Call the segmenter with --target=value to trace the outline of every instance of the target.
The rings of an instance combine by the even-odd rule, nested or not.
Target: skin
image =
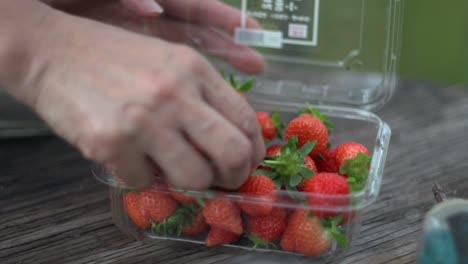
[[[0,86],[8,93],[35,111],[57,134],[80,150],[84,157],[105,165],[130,188],[140,189],[151,185],[156,173],[161,173],[171,185],[186,189],[199,190],[214,185],[230,189],[239,187],[265,155],[265,148],[254,110],[223,80],[218,72],[205,58],[187,44],[194,44],[220,57],[246,73],[260,73],[265,66],[263,59],[252,50],[236,45],[228,36],[240,22],[240,12],[214,0],[202,1],[206,4],[202,9],[198,0],[175,0],[159,1],[164,13],[155,12],[134,0],[117,1],[105,0],[94,1],[76,0],[38,1],[32,0],[1,0],[0,5]],[[248,27],[259,27],[254,20],[248,20]],[[232,52],[228,54],[219,53],[220,48]],[[195,144],[202,153],[194,149]]]

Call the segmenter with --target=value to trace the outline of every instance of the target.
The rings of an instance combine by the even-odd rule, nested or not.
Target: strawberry
[[[275,184],[268,176],[262,175],[257,175],[255,176],[250,176],[239,189],[239,193],[245,197],[248,200],[252,199],[255,200],[253,203],[248,201],[240,203],[240,206],[243,211],[249,215],[267,215],[271,212],[273,204],[275,200],[275,194],[276,188]]]
[[[196,236],[202,233],[207,229],[207,225],[204,217],[202,211],[200,211],[194,215],[192,215],[192,218],[191,223],[186,223],[182,228],[182,232],[185,234],[189,235]]]
[[[304,163],[305,167],[306,167],[311,170],[315,172],[316,174],[318,171],[316,164],[312,158],[309,157],[311,156],[305,156],[304,159]]]
[[[303,209],[296,209],[289,219],[288,224],[281,240],[281,247],[285,250],[301,253],[308,256],[318,256],[323,254],[330,250],[332,239],[336,239],[342,247],[346,247],[346,239],[338,230],[336,226],[336,220],[329,221],[331,228],[326,228],[320,219]]]
[[[350,187],[348,183],[345,178],[335,173],[317,173],[315,176],[307,180],[303,184],[303,190],[311,194],[307,197],[310,205],[325,208],[334,208],[342,206],[345,206],[349,204],[349,199],[346,195],[349,195],[350,191]],[[313,210],[314,215],[321,217],[329,217],[337,215],[337,213],[332,211],[326,210]],[[345,195],[344,197],[327,197],[325,196],[334,196]]]
[[[316,141],[305,144],[302,148],[298,149],[298,138],[295,136],[282,146],[278,155],[274,156],[268,156],[261,165],[271,167],[271,171],[263,171],[261,172],[273,179],[278,189],[283,187],[288,190],[296,190],[297,186],[305,179],[309,178],[315,174],[314,170],[315,166],[310,158],[306,158],[313,148]]]
[[[266,156],[273,157],[273,156],[277,156],[281,154],[281,150],[282,146],[281,144],[276,144],[267,148],[266,152]]]
[[[129,217],[133,221],[136,226],[142,229],[149,229],[151,226],[150,218],[146,215],[144,211],[141,209],[139,201],[139,195],[136,193],[130,192],[126,192],[123,197],[124,203],[125,208]]]
[[[181,190],[171,189],[170,192],[171,197],[177,201],[181,203],[195,203],[196,201],[196,197],[190,196],[186,194],[183,193],[185,192]]]
[[[347,142],[337,146],[336,151],[336,159],[339,166],[339,173],[347,178],[353,192],[361,191],[365,186],[369,172],[369,168],[371,160],[370,156],[369,151],[365,146],[359,143],[355,142]]]
[[[193,204],[182,204],[171,216],[167,218],[162,221],[153,221],[152,226],[152,230],[155,234],[163,236],[179,236],[183,233],[189,235],[197,235],[205,231],[207,226],[202,213],[201,208]]]
[[[281,151],[282,144],[276,144],[267,148],[266,153],[266,157],[271,157],[280,155]],[[271,171],[271,167],[267,166],[258,165],[257,170],[264,170]]]
[[[249,239],[256,245],[253,247],[262,246],[268,246],[269,243],[277,241],[281,236],[286,228],[287,214],[286,209],[279,207],[274,207],[270,214],[263,216],[247,216],[247,226],[249,234]]]
[[[220,194],[220,196],[207,200],[203,209],[203,214],[207,223],[212,227],[214,227],[240,235],[243,231],[243,227],[242,223],[241,212],[239,208],[235,203],[224,196]]]
[[[360,153],[362,153],[368,156],[370,155],[368,149],[363,145],[359,143],[355,142],[347,142],[341,144],[337,146],[336,151],[336,159],[340,167],[347,160],[348,160],[355,158]]]
[[[262,133],[263,137],[266,141],[270,141],[274,139],[277,135],[280,139],[282,138],[281,131],[283,130],[284,126],[281,120],[281,118],[278,112],[275,112],[270,115],[270,113],[266,112],[258,112],[256,113],[257,119],[262,129]]]
[[[326,116],[321,114],[318,110],[309,108],[301,111],[302,114],[298,117],[294,118],[288,125],[285,132],[286,136],[286,140],[290,140],[293,136],[297,136],[299,141],[299,147],[304,146],[307,142],[317,141],[316,145],[310,154],[311,157],[314,158],[320,153],[326,149],[328,145],[329,141],[329,130],[326,124],[328,124],[332,128],[332,124],[326,120]]]
[[[223,244],[226,244],[235,242],[240,239],[240,235],[219,228],[213,227],[212,227],[209,232],[206,238],[205,242],[208,247],[211,247]]]
[[[325,172],[338,173],[339,171],[339,167],[338,163],[336,159],[336,150],[335,148],[331,148],[325,150],[319,154],[315,160],[315,163],[319,172]]]
[[[161,186],[155,185],[147,189],[143,190],[140,194],[139,199],[140,205],[142,209],[150,218],[152,220],[157,222],[161,222],[170,216],[175,212],[177,208],[177,204],[175,200],[167,193],[161,190]]]

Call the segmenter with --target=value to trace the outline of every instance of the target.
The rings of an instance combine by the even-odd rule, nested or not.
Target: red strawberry
[[[302,253],[302,254],[310,256],[318,256],[325,253],[331,249],[331,240],[318,217],[313,216],[305,210],[297,209],[291,216],[281,241],[281,247],[285,250]]]
[[[223,244],[226,244],[235,242],[240,239],[240,235],[218,228],[214,227],[212,227],[209,232],[206,238],[205,242],[208,247],[211,247]]]
[[[369,171],[370,164],[371,160],[370,156],[369,151],[365,146],[359,143],[355,142],[349,142],[338,145],[336,149],[336,156],[337,162],[339,166],[339,173],[347,178],[353,192],[361,191],[365,187]]]
[[[304,163],[307,168],[315,172],[316,174],[318,171],[316,165],[316,164],[312,158],[309,157],[311,156],[305,156],[304,159]]]
[[[355,142],[349,142],[341,144],[336,148],[336,159],[340,167],[346,160],[350,160],[355,158],[360,153],[362,153],[368,156],[370,155],[368,149],[363,145],[359,143]]]
[[[267,148],[266,152],[266,156],[267,156],[271,157],[280,155],[281,151],[282,144],[277,144],[273,145]]]
[[[278,131],[274,124],[270,115],[268,112],[258,112],[256,113],[257,119],[261,127],[262,131],[263,138],[267,140],[272,140],[275,138]]]
[[[339,171],[339,166],[336,159],[336,149],[332,148],[325,150],[318,155],[314,160],[316,165],[319,172],[327,172],[338,173]]]
[[[123,197],[124,201],[124,205],[128,215],[132,221],[133,221],[136,226],[142,229],[149,229],[151,226],[150,218],[146,215],[140,206],[139,199],[139,195],[135,193],[130,192],[126,192]]]
[[[177,204],[175,200],[167,193],[162,190],[160,186],[153,185],[152,187],[145,190],[140,193],[139,199],[141,207],[144,211],[150,218],[152,220],[157,222],[161,222],[170,216],[175,212],[177,208]]]
[[[287,217],[286,209],[278,207],[274,207],[269,215],[261,216],[248,216],[247,221],[247,225],[249,233],[249,239],[257,245],[268,245],[268,243],[277,241],[281,236],[286,227],[286,223]]]
[[[171,197],[177,201],[181,203],[195,203],[196,201],[196,197],[191,196],[184,194],[184,192],[183,191],[173,190],[171,188],[170,193]]]
[[[293,136],[297,136],[299,141],[299,147],[303,146],[307,143],[316,140],[317,142],[314,148],[310,154],[311,157],[314,158],[321,152],[326,149],[329,142],[328,135],[329,137],[327,128],[323,122],[319,118],[309,114],[302,114],[302,115],[292,120],[287,127],[285,132],[286,134],[286,140],[290,140]]]
[[[315,206],[326,208],[336,208],[341,206],[345,206],[349,204],[349,198],[345,196],[350,194],[350,186],[345,178],[335,173],[317,173],[315,176],[307,180],[306,181],[303,186],[303,190],[311,194],[308,198],[310,205]],[[330,210],[313,210],[314,215],[321,217],[328,217],[337,215],[337,213]],[[344,195],[344,197],[325,197],[329,195],[334,196]]]
[[[281,151],[282,144],[276,144],[267,148],[266,152],[266,156],[269,157],[277,156],[280,155]],[[271,167],[267,166],[263,166],[259,165],[257,169],[262,170],[271,170]]]
[[[206,230],[207,226],[206,222],[203,215],[202,211],[199,211],[199,212],[192,216],[192,220],[190,224],[187,224],[183,226],[182,232],[185,234],[189,235],[196,236],[202,233]]]
[[[237,234],[241,234],[243,231],[243,227],[242,223],[241,212],[239,208],[235,203],[224,196],[219,196],[212,199],[207,200],[203,209],[203,214],[207,223],[211,226],[214,227]]]
[[[249,215],[267,215],[271,212],[273,204],[275,200],[275,192],[277,188],[272,180],[268,176],[262,175],[257,175],[255,176],[250,176],[239,189],[239,193],[244,196],[248,200],[255,199],[254,203],[247,202],[249,201],[240,203],[240,206],[243,211]]]

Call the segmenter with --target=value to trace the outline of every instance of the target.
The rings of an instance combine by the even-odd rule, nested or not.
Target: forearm
[[[44,4],[34,0],[0,0],[0,88],[19,100],[25,103],[30,104],[33,100],[35,90],[31,85],[41,70],[34,62],[34,58],[39,54],[40,48],[48,34],[47,24],[54,12],[49,7]]]

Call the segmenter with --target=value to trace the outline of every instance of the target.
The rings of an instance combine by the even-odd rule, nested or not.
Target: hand
[[[28,102],[47,123],[61,136],[80,149],[84,156],[101,163],[112,169],[130,188],[142,188],[150,184],[157,167],[161,169],[169,183],[178,187],[196,190],[206,188],[213,184],[225,188],[236,188],[242,184],[250,172],[263,158],[265,149],[254,111],[221,77],[219,73],[201,56],[191,48],[166,42],[162,40],[128,32],[105,24],[60,13],[53,13],[44,24],[46,30],[39,34],[44,37],[36,43],[24,86],[33,91]],[[207,158],[193,148],[197,145]]]
[[[128,30],[174,42],[192,45],[217,56],[229,62],[240,70],[249,73],[258,73],[264,69],[265,63],[262,57],[256,52],[249,48],[236,44],[230,36],[234,33],[235,28],[239,26],[241,21],[241,15],[240,11],[217,0],[158,0],[159,4],[153,0],[98,0],[94,1],[78,0],[47,0],[51,5],[72,14],[111,24]],[[250,28],[260,28],[259,24],[253,19],[248,16],[246,25]]]

